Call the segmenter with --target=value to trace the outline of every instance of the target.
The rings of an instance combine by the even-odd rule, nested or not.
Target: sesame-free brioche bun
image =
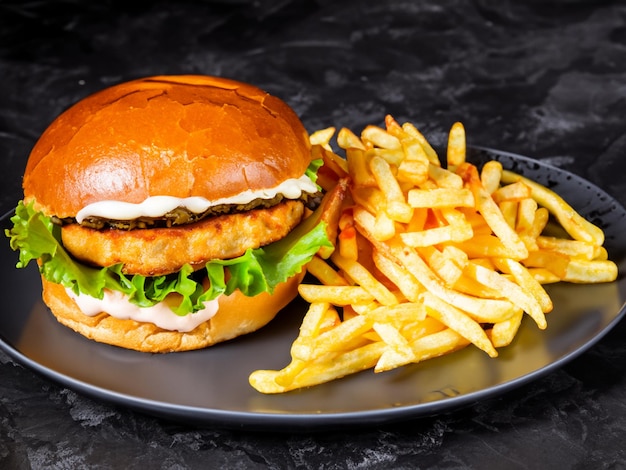
[[[24,174],[23,185],[25,202],[35,199],[35,209],[60,218],[73,217],[84,206],[101,200],[113,200],[138,203],[153,195],[164,195],[178,197],[201,196],[211,200],[235,195],[249,189],[257,190],[275,187],[286,179],[301,177],[312,159],[307,132],[294,111],[283,101],[251,85],[223,78],[193,75],[145,77],[110,87],[83,99],[58,116],[44,132],[32,150]]]
[[[272,294],[262,293],[252,297],[245,296],[239,290],[228,296],[223,295],[218,298],[219,310],[211,319],[201,324],[189,332],[181,332],[162,329],[151,323],[116,318],[104,312],[93,316],[86,316],[68,295],[63,285],[48,282],[42,275],[43,293],[44,301],[59,322],[91,340],[141,352],[158,353],[180,352],[205,348],[255,331],[267,325],[281,309],[294,299],[297,294],[297,289],[305,271],[278,285]]]

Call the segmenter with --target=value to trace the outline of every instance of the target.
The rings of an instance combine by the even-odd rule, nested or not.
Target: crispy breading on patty
[[[123,271],[128,274],[140,274],[146,276],[155,276],[177,272],[187,263],[199,268],[212,259],[230,259],[244,254],[247,249],[261,247],[283,238],[303,219],[304,205],[301,201],[288,200],[270,208],[212,217],[190,224],[167,228],[138,229],[127,231],[112,229],[98,230],[71,224],[62,226],[62,241],[67,250],[80,261],[97,266],[109,266],[120,263],[124,264]]]

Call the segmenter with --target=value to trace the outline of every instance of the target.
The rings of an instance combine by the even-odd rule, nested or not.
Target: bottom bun
[[[277,286],[273,294],[263,293],[250,298],[237,291],[229,296],[218,297],[219,311],[210,319],[189,332],[168,331],[153,324],[115,318],[106,313],[101,313],[94,316],[85,315],[68,295],[62,285],[49,282],[42,276],[43,292],[43,300],[59,322],[86,337],[99,342],[144,352],[161,353],[201,349],[257,330],[269,323],[281,309],[296,297],[298,286],[304,275],[304,271]]]

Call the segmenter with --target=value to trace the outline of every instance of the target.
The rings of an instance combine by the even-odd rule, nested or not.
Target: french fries
[[[398,124],[392,116],[385,117],[385,128],[369,125],[358,135],[347,129],[340,129],[336,137],[337,145],[346,152],[343,159],[330,147],[335,128],[324,129],[311,135],[314,155],[324,160],[324,189],[335,196],[329,197],[327,221],[334,248],[319,252],[307,269],[320,283],[300,285],[299,293],[310,305],[291,349],[291,362],[280,370],[256,370],[250,376],[250,384],[261,393],[279,393],[316,385],[367,369],[377,373],[447,354],[472,345],[494,358],[498,356],[498,349],[512,344],[526,314],[540,330],[546,328],[553,303],[542,285],[562,281],[577,283],[611,282],[617,278],[617,266],[607,258],[603,231],[580,216],[558,195],[538,183],[504,169],[498,161],[490,161],[480,169],[466,161],[465,128],[456,122],[450,131],[444,165],[420,131],[411,123]],[[551,216],[560,223],[564,237],[544,233]]]

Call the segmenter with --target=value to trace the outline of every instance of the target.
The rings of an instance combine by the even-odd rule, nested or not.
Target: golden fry
[[[362,265],[356,261],[351,259],[345,258],[338,253],[334,253],[331,257],[332,261],[348,276],[356,283],[372,295],[372,297],[384,305],[394,305],[398,302],[396,297],[370,272]]]
[[[312,133],[309,137],[310,142],[312,146],[319,145],[326,149],[331,150],[330,141],[335,133],[336,129],[335,127],[329,127],[327,128],[318,130]]]
[[[508,319],[494,324],[490,333],[490,338],[492,343],[495,348],[499,348],[507,346],[512,342],[518,331],[523,317],[523,310],[521,309],[516,309],[515,313]]]
[[[492,357],[497,357],[498,353],[492,344],[484,330],[479,323],[475,321],[458,309],[437,297],[429,292],[425,292],[423,295],[424,304],[429,308],[428,314],[458,333],[472,343],[484,351]]]
[[[359,137],[355,135],[352,131],[346,128],[342,128],[338,133],[337,138],[337,143],[339,147],[346,150],[353,149],[366,150],[365,145],[361,141]]]
[[[301,284],[299,287],[299,293],[302,298],[308,302],[312,303],[317,302],[325,302],[332,303],[339,306],[355,304],[362,304],[370,302],[374,300],[374,296],[370,294],[367,290],[359,286],[324,286],[309,284]]]
[[[493,198],[496,203],[500,203],[502,201],[520,201],[531,197],[531,189],[527,185],[520,181],[514,183],[499,187],[497,190],[491,193]]]
[[[447,152],[447,160],[448,168],[454,168],[465,162],[466,154],[466,139],[464,126],[459,122],[455,122],[450,130],[449,134]]]
[[[538,248],[545,250],[557,252],[573,258],[580,258],[590,261],[598,258],[602,256],[601,247],[588,242],[558,238],[549,236],[539,236],[535,238]]]
[[[541,205],[546,208],[554,215],[565,230],[575,239],[589,242],[601,246],[604,241],[604,233],[601,229],[585,219],[579,214],[565,201],[553,191],[527,178],[505,170],[502,174],[502,180],[507,183],[522,182],[528,186],[531,190],[533,198]]]
[[[404,195],[397,180],[394,175],[388,162],[379,156],[374,156],[370,161],[370,169],[378,185],[385,196],[386,202],[386,213],[391,219],[406,223],[409,222],[412,216],[412,208],[406,203]]]
[[[617,278],[618,270],[614,262],[607,260],[596,260],[590,261],[579,259],[572,259],[568,265],[567,270],[563,279],[565,281],[575,283],[592,283],[609,282],[613,281]]]
[[[420,294],[424,291],[424,288],[411,273],[402,266],[378,251],[374,250],[373,255],[373,259],[378,269],[391,281],[395,284],[403,295],[411,302],[418,303]]]
[[[457,189],[461,189],[463,186],[463,181],[461,177],[455,173],[446,169],[440,167],[440,166],[430,163],[428,169],[428,174],[434,186],[442,188]]]
[[[401,144],[399,139],[380,127],[372,125],[367,125],[361,134],[361,141],[370,143],[372,146],[384,149],[401,149]]]
[[[471,191],[466,188],[444,188],[433,189],[411,189],[408,193],[408,204],[414,208],[441,208],[464,207],[474,207],[474,197]]]
[[[490,194],[492,194],[500,187],[502,172],[503,168],[501,163],[497,161],[493,160],[485,163],[481,171],[480,176],[481,182],[486,191]]]
[[[325,261],[318,256],[314,256],[307,266],[307,272],[315,277],[324,285],[333,286],[331,285],[340,286],[348,286],[349,284],[343,276],[339,274],[336,270]]]
[[[410,343],[414,354],[414,362],[419,362],[448,354],[463,348],[471,342],[451,328],[447,328],[440,331],[424,336],[419,337]]]

